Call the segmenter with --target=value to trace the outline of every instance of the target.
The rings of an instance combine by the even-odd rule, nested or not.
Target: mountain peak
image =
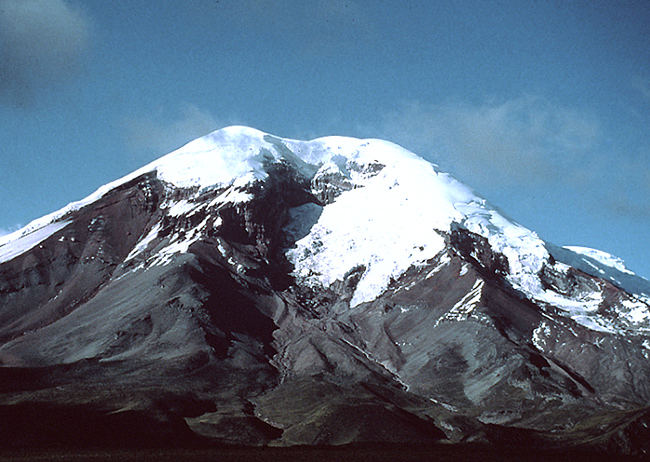
[[[506,282],[529,299],[559,307],[572,319],[596,329],[615,329],[597,313],[602,294],[592,298],[564,293],[547,286],[540,275],[545,271],[561,273],[567,270],[562,264],[577,264],[569,251],[554,247],[554,255],[547,250],[551,247],[532,231],[508,219],[470,189],[422,158],[395,144],[384,140],[331,136],[305,141],[280,138],[246,126],[231,126],[214,131],[187,144],[120,179],[102,187],[86,198],[31,223],[21,230],[0,239],[0,262],[14,258],[60,229],[70,214],[98,200],[109,192],[145,174],[152,174],[171,191],[160,206],[171,217],[207,208],[202,195],[206,190],[219,191],[209,207],[248,201],[254,197],[251,187],[266,182],[270,174],[282,166],[306,185],[304,193],[313,196],[312,200],[290,210],[287,230],[309,228],[285,254],[294,266],[294,275],[308,285],[327,287],[360,266],[364,268],[352,301],[352,306],[375,299],[412,266],[424,264],[445,249],[446,241],[454,229],[461,228],[487,241],[492,250],[502,255],[507,263]],[[646,300],[650,291],[641,280],[609,258],[608,263],[626,274],[626,279],[610,277],[610,283],[632,287],[636,295]],[[178,239],[169,244],[167,251],[185,252],[204,231],[196,229],[183,231],[184,241]],[[601,262],[604,254],[592,250],[586,255]],[[578,267],[595,276],[585,264],[579,262]],[[185,191],[180,200],[176,190]]]
[[[636,434],[647,448],[650,390],[643,378],[650,376],[650,290],[648,282],[631,274],[617,261],[596,251],[553,246],[525,227],[510,220],[467,187],[427,161],[391,142],[330,136],[309,141],[285,139],[239,125],[212,132],[0,240],[0,365],[7,385],[0,388],[0,415],[22,415],[25,408],[49,417],[40,436],[28,421],[12,433],[0,433],[3,445],[15,436],[30,444],[58,432],[58,405],[65,415],[79,415],[75,406],[81,406],[106,428],[116,428],[114,417],[141,436],[151,438],[151,428],[166,428],[171,438],[204,438],[234,444],[341,444],[366,441],[499,441],[512,434],[527,442],[579,445],[585,441],[633,447]],[[586,423],[576,435],[576,418]]]

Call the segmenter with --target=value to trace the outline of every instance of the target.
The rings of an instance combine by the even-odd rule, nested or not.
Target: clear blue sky
[[[622,257],[633,271],[650,278],[650,3],[646,1],[558,1],[210,0],[0,0],[0,228],[3,233],[79,198],[193,138],[228,124],[246,124],[280,136],[304,139],[330,134],[388,138],[426,157],[457,176],[513,218],[556,244],[592,246]]]

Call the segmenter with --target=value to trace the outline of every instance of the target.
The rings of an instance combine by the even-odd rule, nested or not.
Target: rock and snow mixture
[[[252,183],[265,181],[269,175],[267,166],[283,162],[308,181],[318,177],[338,176],[350,186],[325,205],[307,204],[290,210],[291,221],[284,229],[300,237],[286,253],[298,282],[311,286],[327,286],[359,268],[364,269],[351,301],[352,306],[373,300],[385,291],[390,283],[414,265],[424,265],[445,249],[445,234],[450,232],[453,223],[486,238],[492,249],[508,258],[509,274],[505,277],[511,285],[532,300],[559,308],[569,317],[590,329],[613,332],[612,324],[597,312],[603,298],[601,289],[575,296],[564,295],[543,285],[539,275],[545,265],[565,274],[572,262],[580,258],[604,275],[610,271],[649,284],[626,269],[622,261],[604,252],[578,247],[567,247],[564,262],[550,258],[547,244],[533,232],[507,219],[464,185],[423,159],[393,143],[374,139],[365,140],[343,137],[327,137],[309,141],[281,139],[247,127],[234,126],[221,129],[189,143],[121,179],[103,186],[86,198],[31,223],[22,229],[0,239],[0,263],[15,258],[67,226],[69,214],[99,199],[109,191],[145,173],[153,172],[172,189],[194,190],[193,195],[163,204],[164,213],[171,217],[189,216],[201,209],[209,211],[224,204],[246,203],[253,198],[246,188]],[[208,225],[208,217],[195,227],[172,235],[163,248],[157,249],[154,264],[166,264],[172,254],[188,251],[191,244],[199,239]],[[649,289],[620,302],[621,314],[631,326],[644,330],[650,326]],[[157,223],[140,241],[128,256],[127,261],[142,253],[159,233],[161,227]],[[201,192],[212,188],[224,191],[208,204],[194,201]],[[220,226],[219,218],[212,217],[210,226]]]

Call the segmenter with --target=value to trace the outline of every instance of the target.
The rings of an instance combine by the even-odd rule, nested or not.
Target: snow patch
[[[578,246],[565,246],[563,247],[571,251],[591,258],[602,264],[616,269],[627,274],[633,275],[636,274],[626,268],[624,262],[621,258],[615,256],[601,250]],[[589,263],[586,259],[585,262]]]
[[[190,202],[187,200],[183,200],[168,204],[167,215],[175,217],[185,215],[189,216],[193,214],[189,212],[194,212],[205,206],[202,204],[198,204]]]
[[[582,296],[574,298],[570,298],[551,290],[545,290],[536,297],[537,300],[544,302],[557,307],[567,312],[572,315],[577,314],[585,315],[589,313],[595,313],[598,309],[603,300],[603,296],[602,292],[598,290],[586,292]]]
[[[629,322],[637,324],[647,322],[650,318],[650,311],[648,306],[644,303],[637,301],[628,300],[624,300],[620,302],[624,310],[620,312],[622,316],[626,318]]]
[[[448,228],[452,220],[459,215],[450,202],[444,198],[454,192],[445,190],[431,164],[422,160],[405,158],[402,164],[393,159],[391,168],[384,168],[376,175],[365,179],[363,186],[343,193],[332,203],[324,206],[317,222],[311,227],[309,234],[296,242],[296,247],[287,251],[287,256],[294,266],[294,275],[310,286],[328,286],[337,280],[342,280],[352,269],[362,266],[366,268],[358,284],[351,301],[351,306],[373,300],[386,290],[392,279],[396,279],[413,265],[423,264],[444,249],[445,242],[438,230]],[[390,164],[386,150],[395,149],[394,145],[386,146],[379,144],[376,152],[378,160],[384,165]]]
[[[193,228],[182,233],[176,232],[170,239],[167,245],[156,253],[148,262],[152,266],[164,266],[170,264],[172,261],[172,257],[176,254],[188,252],[189,248],[194,242],[198,241],[207,225],[209,217],[206,217],[200,224]]]
[[[443,316],[437,320],[433,327],[437,327],[442,321],[465,321],[471,316],[473,311],[480,301],[482,294],[482,289],[484,285],[484,281],[481,279],[477,279],[474,284],[471,290],[464,296]]]
[[[450,404],[443,402],[432,397],[428,399],[435,404],[439,405],[450,411],[454,412],[458,412],[458,409],[454,406]],[[453,430],[454,430],[454,427],[448,425],[447,428]]]
[[[549,325],[546,321],[542,321],[539,325],[533,332],[532,338],[532,342],[540,351],[544,351],[546,344],[547,339],[551,334],[551,330]]]
[[[592,330],[601,332],[610,333],[615,333],[616,331],[610,324],[608,321],[599,316],[575,315],[570,317],[578,323]]]
[[[487,207],[484,200],[480,200],[456,206],[465,213],[465,219],[460,223],[470,231],[487,238],[492,250],[501,253],[508,259],[509,273],[506,278],[513,286],[532,298],[536,298],[543,290],[538,274],[544,263],[548,261],[549,255],[542,240],[532,231],[505,218],[498,212]]]
[[[440,259],[438,264],[426,274],[425,279],[429,279],[430,278],[451,262],[451,259],[448,254],[444,254]]]
[[[241,190],[241,186],[237,186],[233,184],[229,187],[222,193],[209,203],[208,207],[213,207],[225,204],[227,203],[234,204],[242,203],[250,201],[252,199],[252,195],[246,192]]]
[[[125,262],[130,260],[145,250],[152,241],[157,237],[161,227],[161,223],[157,223],[149,232],[146,236],[142,238],[124,260]]]
[[[0,240],[0,263],[6,262],[28,251],[68,225],[71,221],[64,221],[47,224],[39,228],[34,229],[28,232],[24,229],[12,234],[8,236],[13,238]]]

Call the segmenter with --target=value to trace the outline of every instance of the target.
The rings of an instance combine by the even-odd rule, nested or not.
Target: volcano
[[[488,445],[559,450],[588,450],[643,455],[650,447],[650,282],[630,272],[617,257],[590,248],[555,246],[512,220],[435,165],[388,141],[339,137],[302,141],[279,138],[247,127],[229,127],[208,134],[0,240],[0,444],[4,447],[95,446],[118,447],[218,444],[250,446],[339,445],[363,443]]]

